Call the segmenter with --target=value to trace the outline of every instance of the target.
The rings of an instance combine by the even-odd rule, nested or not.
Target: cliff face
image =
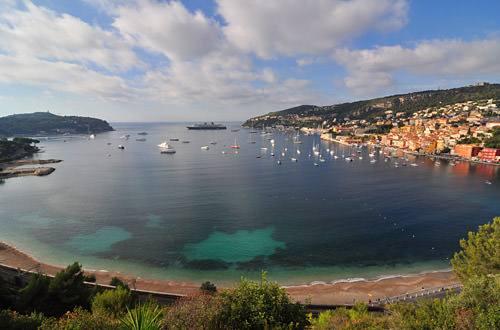
[[[60,116],[45,112],[35,112],[37,113],[13,115],[0,118],[0,136],[27,136],[54,135],[67,133],[74,134],[86,134],[99,133],[107,131],[112,131],[113,129],[106,121],[88,117],[66,116]]]

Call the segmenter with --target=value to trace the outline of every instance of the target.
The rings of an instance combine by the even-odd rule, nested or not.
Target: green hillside
[[[320,124],[326,121],[326,125],[334,123],[339,124],[343,122],[348,118],[350,120],[356,119],[369,121],[383,115],[384,111],[391,110],[396,113],[401,112],[411,114],[416,111],[428,108],[444,106],[445,105],[484,99],[500,99],[500,84],[491,84],[485,83],[472,86],[443,90],[431,90],[390,96],[373,99],[327,106],[303,105],[279,111],[273,112],[247,120],[242,126],[249,127],[253,126],[259,128],[263,126],[275,126],[273,125],[317,127]]]
[[[112,131],[113,129],[106,121],[89,117],[67,116],[60,116],[47,112],[36,112],[34,113],[13,115],[0,118],[0,136],[25,136],[54,135],[67,133],[74,134],[86,134],[99,133],[107,131]]]

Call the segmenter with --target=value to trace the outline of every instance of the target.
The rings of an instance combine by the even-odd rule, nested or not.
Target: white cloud
[[[353,90],[355,94],[362,94],[368,91],[374,92],[392,85],[395,81],[392,75],[400,71],[406,71],[416,75],[463,77],[489,73],[500,74],[500,39],[491,39],[468,42],[460,40],[442,40],[424,41],[418,44],[413,48],[404,48],[400,45],[387,47],[380,47],[369,50],[356,50],[340,49],[334,52],[332,56],[337,62],[348,69],[349,76],[344,79],[345,86]]]
[[[200,11],[193,13],[189,12],[181,3],[176,1],[166,2],[159,2],[147,0],[140,0],[133,6],[124,6],[117,8],[115,12],[116,18],[113,24],[122,34],[140,46],[151,52],[162,54],[171,59],[175,60],[190,59],[204,56],[216,49],[219,43],[220,29],[217,22],[208,18]]]
[[[223,28],[224,33],[229,41],[244,52],[252,52],[263,58],[269,58],[281,54],[290,56],[304,54],[323,54],[331,51],[345,41],[356,37],[369,30],[380,30],[384,31],[399,28],[406,23],[408,6],[405,0],[352,0],[348,1],[334,0],[312,0],[308,1],[300,0],[255,0],[251,1],[241,0],[217,0],[219,13],[227,23]]]
[[[107,76],[88,69],[76,64],[60,62],[53,62],[32,58],[18,58],[4,55],[0,55],[0,82],[39,86],[56,90],[94,97],[98,98],[105,101],[116,102],[133,102],[139,98],[139,90],[128,87],[125,81],[118,77]]]
[[[58,14],[48,9],[36,6],[31,1],[25,1],[26,11],[18,10],[13,10],[5,12],[0,15],[0,48],[8,54],[25,57],[35,57],[44,59],[73,62],[87,64],[92,63],[97,66],[112,70],[127,70],[142,64],[128,44],[110,31],[106,31],[98,27],[89,25],[78,18],[65,14]]]

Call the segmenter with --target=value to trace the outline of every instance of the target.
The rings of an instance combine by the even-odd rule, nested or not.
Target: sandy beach
[[[424,288],[436,288],[459,282],[451,271],[433,272],[415,275],[401,276],[392,277],[369,281],[339,282],[332,284],[320,284],[286,287],[287,292],[296,300],[303,302],[310,296],[312,304],[342,304],[351,303],[356,300],[368,302],[369,298],[373,301],[384,298],[418,291]],[[190,294],[198,291],[201,284],[176,281],[166,281],[152,280],[118,272],[94,271],[85,270],[86,274],[94,273],[99,284],[108,284],[113,276],[118,277],[128,284],[135,280],[135,287],[138,289],[176,294]],[[0,263],[18,268],[29,269],[39,264],[40,272],[51,275],[56,275],[62,268],[43,263],[7,244],[0,242]]]

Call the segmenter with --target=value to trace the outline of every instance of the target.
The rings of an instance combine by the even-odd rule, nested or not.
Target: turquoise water
[[[211,281],[221,283],[237,281],[242,276],[257,278],[262,270],[268,270],[270,278],[286,285],[354,278],[373,278],[384,275],[405,274],[449,268],[449,259],[459,247],[458,241],[470,231],[500,215],[500,180],[498,167],[460,163],[453,167],[443,160],[438,167],[431,159],[410,157],[419,167],[394,166],[394,162],[404,163],[401,158],[393,158],[386,163],[378,152],[372,164],[366,148],[358,149],[321,141],[318,136],[301,136],[302,145],[293,144],[294,132],[274,132],[270,135],[251,134],[245,128],[238,131],[188,131],[183,124],[136,123],[113,125],[117,131],[98,135],[93,141],[81,136],[41,139],[45,152],[35,156],[39,158],[59,158],[65,161],[53,165],[57,171],[46,177],[26,177],[9,179],[0,185],[0,240],[13,244],[40,259],[63,266],[78,260],[87,268],[115,270],[163,280]],[[156,145],[168,138],[180,138],[171,142],[177,152],[172,155],[160,154]],[[135,141],[141,131],[148,131],[145,142]],[[237,153],[228,147],[236,141],[242,147]],[[311,151],[316,143],[325,162]],[[341,156],[356,155],[354,162],[346,162]],[[130,140],[119,139],[123,134],[130,134]],[[125,150],[118,150],[118,144],[124,144]],[[229,124],[229,128],[238,128],[238,124]],[[210,150],[200,150],[207,144]],[[269,139],[276,140],[273,148]]]

